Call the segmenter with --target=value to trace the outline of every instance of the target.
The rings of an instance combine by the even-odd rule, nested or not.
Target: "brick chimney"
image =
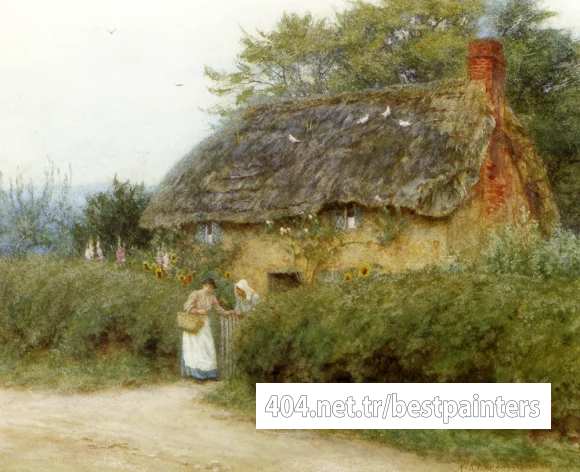
[[[488,39],[473,40],[469,45],[468,64],[468,74],[471,79],[484,81],[487,94],[494,107],[494,115],[500,127],[503,125],[503,108],[505,104],[505,77],[506,63],[504,57],[502,44],[494,40]]]
[[[492,135],[487,156],[480,173],[480,181],[482,196],[486,206],[487,214],[497,213],[503,206],[510,189],[506,158],[504,123],[505,91],[505,77],[506,63],[504,57],[502,44],[492,39],[479,39],[471,42],[469,46],[468,61],[468,74],[470,78],[484,83],[487,95],[493,108],[492,112],[496,122],[495,128]]]

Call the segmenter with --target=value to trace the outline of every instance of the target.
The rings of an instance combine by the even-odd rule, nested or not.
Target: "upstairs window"
[[[360,207],[354,203],[350,203],[337,209],[335,215],[335,223],[338,228],[347,229],[356,229],[361,226],[362,216],[362,212]]]
[[[222,235],[222,231],[218,224],[214,222],[209,222],[198,225],[197,230],[196,236],[196,240],[200,243],[210,245],[216,244],[220,240]]]

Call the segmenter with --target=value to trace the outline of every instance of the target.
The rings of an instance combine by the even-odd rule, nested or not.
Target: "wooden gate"
[[[232,346],[233,336],[238,324],[238,319],[233,317],[221,317],[220,353],[219,360],[219,367],[220,377],[223,379],[229,379],[233,375],[235,364],[235,360],[233,355]]]

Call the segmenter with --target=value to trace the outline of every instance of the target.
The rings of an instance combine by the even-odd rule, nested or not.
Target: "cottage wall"
[[[406,213],[403,217],[406,225],[389,244],[383,244],[379,242],[383,229],[380,213],[377,209],[363,209],[362,223],[358,229],[345,230],[342,237],[344,244],[320,269],[321,280],[324,275],[333,274],[337,277],[348,271],[356,271],[362,264],[369,264],[376,272],[387,273],[421,268],[429,264],[441,263],[447,258],[459,255],[465,257],[475,256],[474,247],[480,247],[488,241],[488,233],[480,217],[478,202],[464,208],[451,218],[443,219],[431,219]],[[233,248],[234,244],[240,245],[235,258],[231,264],[232,276],[237,279],[245,278],[261,293],[268,293],[268,273],[273,272],[288,272],[297,271],[311,273],[304,260],[295,260],[289,248],[291,240],[280,235],[277,224],[273,233],[264,233],[265,225],[229,225],[225,228],[223,242],[225,248]],[[330,215],[322,213],[320,217],[329,219]]]

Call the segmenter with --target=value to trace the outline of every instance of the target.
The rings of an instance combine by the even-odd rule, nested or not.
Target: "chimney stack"
[[[505,77],[506,63],[504,57],[502,44],[497,41],[490,39],[479,39],[471,42],[469,46],[468,61],[468,74],[471,79],[476,80],[484,81],[487,94],[494,108],[494,116],[496,119],[496,127],[501,128],[503,125],[503,109],[505,102]]]

